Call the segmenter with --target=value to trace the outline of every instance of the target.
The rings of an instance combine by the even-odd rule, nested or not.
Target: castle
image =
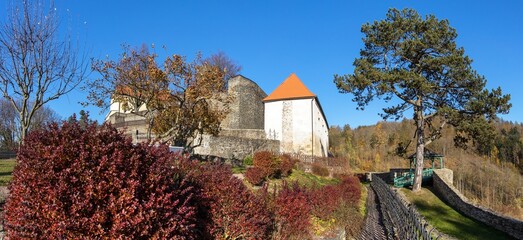
[[[221,124],[222,131],[216,136],[206,135],[202,136],[203,140],[201,146],[194,148],[194,154],[241,159],[258,151],[265,150],[279,152],[321,157],[328,156],[329,143],[328,136],[328,123],[317,96],[310,91],[297,76],[293,73],[278,86],[269,96],[253,81],[243,76],[239,75],[228,81],[228,94],[234,97],[229,106],[230,111]],[[146,139],[144,134],[147,128],[144,118],[139,116],[122,111],[119,103],[113,102],[105,120],[133,137],[133,141],[138,142]]]

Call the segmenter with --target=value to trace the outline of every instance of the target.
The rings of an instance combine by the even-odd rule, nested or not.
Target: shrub
[[[326,167],[322,166],[321,165],[317,163],[313,163],[312,166],[312,173],[316,175],[324,177],[328,177],[329,175],[329,171]]]
[[[248,182],[254,185],[259,186],[265,181],[265,176],[262,170],[257,167],[251,167],[253,168],[248,168],[245,173],[245,177]]]
[[[193,171],[192,176],[202,188],[201,208],[199,218],[200,222],[199,225],[204,227],[203,231],[211,234],[206,238],[219,239],[268,239],[272,232],[272,226],[273,218],[267,207],[265,199],[255,195],[238,179],[232,176],[232,171],[225,165],[205,164],[200,166],[197,171]]]
[[[346,176],[341,180],[341,182],[335,185],[329,185],[309,191],[309,202],[311,206],[311,211],[313,215],[323,220],[328,220],[332,218],[339,218],[339,220],[347,215],[343,212],[350,208],[357,208],[359,200],[361,196],[361,188],[358,178]]]
[[[275,177],[279,177],[280,173],[279,171],[280,167],[280,161],[278,157],[273,153],[268,151],[261,151],[255,153],[253,158],[253,162],[254,166],[259,168],[262,171],[263,175],[270,178]]]
[[[361,197],[361,186],[359,181],[357,177],[353,176],[349,176],[342,179],[338,186],[340,189],[340,198],[341,196],[343,202],[347,202],[356,205]]]
[[[253,164],[253,157],[250,155],[249,155],[245,157],[243,161],[243,164],[246,166],[252,166]]]
[[[276,230],[275,234],[277,239],[306,239],[310,237],[309,231],[311,227],[310,218],[310,207],[307,201],[307,194],[305,190],[299,187],[297,183],[294,183],[293,186],[289,186],[284,182],[282,189],[275,198],[274,202]]]
[[[281,162],[280,169],[281,175],[282,177],[286,177],[289,176],[293,169],[295,165],[298,161],[290,156],[289,154],[284,154],[280,156]]]
[[[341,195],[340,191],[339,186],[335,185],[330,185],[312,190],[309,193],[309,201],[311,208],[311,213],[322,220],[326,221],[332,218],[336,210],[340,207],[341,201]]]
[[[134,147],[129,138],[124,137],[109,125],[97,126],[95,122],[80,126],[76,121],[61,125],[53,124],[44,130],[34,131],[26,137],[19,151],[17,165],[13,173],[13,181],[9,187],[11,193],[6,203],[5,228],[10,238],[71,239],[75,238],[86,239],[154,238],[169,239],[175,238],[196,239],[199,234],[196,230],[197,210],[195,199],[199,198],[200,193],[193,183],[178,167],[174,166],[174,157],[166,146],[152,147],[140,144]]]

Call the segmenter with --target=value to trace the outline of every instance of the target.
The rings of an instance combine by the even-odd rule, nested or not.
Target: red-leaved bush
[[[262,172],[264,176],[271,178],[277,176],[278,178],[280,174],[279,169],[280,165],[280,161],[277,155],[269,151],[261,151],[255,153],[253,159],[253,163],[255,167],[259,168]]]
[[[340,188],[336,185],[330,185],[315,189],[309,191],[309,202],[311,206],[311,213],[315,216],[323,220],[331,219],[336,210],[340,207],[341,200],[341,195]]]
[[[4,226],[10,239],[28,238],[51,239],[120,239],[125,238],[154,239],[198,239],[201,233],[197,231],[197,207],[195,199],[200,197],[199,189],[195,187],[192,181],[174,164],[175,156],[171,154],[166,146],[154,147],[141,144],[134,146],[129,138],[125,138],[109,125],[97,126],[95,122],[82,126],[75,121],[61,125],[53,124],[42,130],[33,132],[26,137],[19,151],[17,165],[13,172],[13,179],[9,187],[10,195],[6,202]]]
[[[347,211],[347,208],[356,208],[361,195],[361,186],[357,177],[349,176],[344,176],[339,184],[326,186],[309,191],[309,202],[311,206],[311,213],[315,216],[321,219],[326,220],[333,218],[336,213],[339,215],[346,215],[339,211]]]
[[[264,173],[260,168],[256,167],[251,167],[253,168],[248,168],[245,173],[245,179],[250,183],[254,185],[259,186],[264,182],[266,177]]]
[[[280,168],[281,175],[282,177],[286,177],[289,176],[298,160],[294,159],[291,155],[287,154],[282,154],[280,157],[281,161]]]
[[[13,179],[9,187],[11,192],[5,206],[4,227],[9,238],[14,239],[210,239],[300,239],[309,237],[311,207],[314,214],[321,210],[316,208],[321,204],[336,203],[327,198],[322,200],[318,197],[309,204],[307,196],[312,196],[296,184],[289,186],[284,182],[282,191],[271,196],[264,187],[257,195],[250,191],[241,181],[233,176],[229,166],[195,162],[170,152],[166,146],[133,145],[130,139],[125,137],[108,125],[99,126],[95,123],[81,124],[72,120],[61,125],[53,124],[42,130],[32,132],[27,136],[18,153],[18,162],[13,173]],[[256,172],[264,174],[249,177],[263,179],[267,176],[273,176],[279,172],[288,174],[294,164],[293,160],[284,156],[280,159],[269,151],[254,156],[255,168],[264,167]],[[344,203],[355,204],[361,195],[357,178],[344,178],[337,186],[325,187],[319,194],[329,195]]]
[[[255,153],[253,159],[253,164],[256,169],[254,170],[259,171],[255,173],[252,169],[249,174],[251,178],[252,182],[251,183],[260,181],[260,177],[267,178],[276,178],[285,177],[289,176],[293,169],[295,165],[298,161],[287,154],[280,155],[267,151],[261,151]]]
[[[202,194],[199,200],[200,205],[199,214],[199,225],[204,227],[203,231],[211,234],[206,238],[219,239],[269,239],[272,232],[273,217],[267,206],[265,199],[254,194],[238,179],[232,176],[232,172],[229,166],[212,164],[208,163],[194,167],[190,174],[202,189]]]
[[[277,239],[307,239],[310,235],[309,231],[311,226],[310,219],[310,206],[307,200],[307,194],[305,189],[303,189],[296,183],[289,187],[284,181],[282,190],[277,195],[274,200],[274,206],[276,230],[274,234]]]
[[[343,202],[347,202],[352,204],[355,205],[357,204],[361,197],[361,185],[359,179],[355,176],[349,176],[342,178],[340,184],[336,185],[339,189],[340,193],[340,196]]]

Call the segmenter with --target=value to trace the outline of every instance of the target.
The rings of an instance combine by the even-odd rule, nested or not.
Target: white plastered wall
[[[294,100],[287,100],[268,102],[265,103],[265,129],[268,139],[276,140],[280,140],[280,152],[297,153],[307,155],[324,156],[328,156],[328,127],[321,111],[317,99],[296,99]]]

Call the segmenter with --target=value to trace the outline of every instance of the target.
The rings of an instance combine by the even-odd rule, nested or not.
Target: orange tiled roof
[[[317,97],[303,84],[303,82],[296,76],[297,75],[293,73],[282,83],[269,95],[263,99],[264,102],[271,101],[290,99],[311,98]]]

